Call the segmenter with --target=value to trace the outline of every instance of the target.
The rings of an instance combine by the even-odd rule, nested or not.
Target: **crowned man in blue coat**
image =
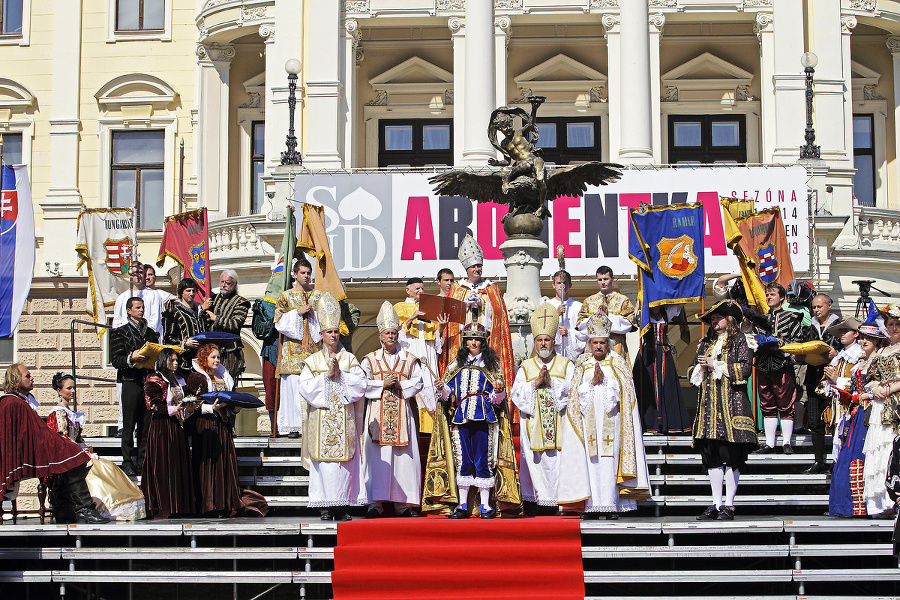
[[[497,353],[487,345],[489,333],[482,325],[473,322],[461,332],[462,341],[454,363],[450,365],[438,389],[444,403],[443,410],[437,411],[426,470],[423,510],[446,512],[446,505],[458,501],[456,508],[449,516],[454,519],[467,518],[470,514],[468,500],[470,488],[478,488],[480,502],[479,509],[482,518],[494,518],[498,512],[491,505],[491,491],[495,490],[495,499],[507,506],[511,504],[519,508],[521,502],[506,404],[506,390]]]

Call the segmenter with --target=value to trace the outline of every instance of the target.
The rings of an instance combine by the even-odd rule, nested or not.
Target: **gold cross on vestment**
[[[613,438],[608,435],[602,440],[605,444],[611,444],[614,442],[614,438]]]
[[[596,443],[596,439],[595,435],[591,434],[588,439],[589,443],[593,445],[594,444]]]

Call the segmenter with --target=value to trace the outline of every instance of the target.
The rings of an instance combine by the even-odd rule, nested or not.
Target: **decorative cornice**
[[[464,19],[457,17],[452,17],[448,19],[448,26],[452,33],[453,34],[458,34],[463,29],[465,24]]]
[[[522,8],[523,4],[522,0],[495,0],[494,3],[495,9],[518,9]]]
[[[665,16],[661,13],[657,13],[649,16],[649,25],[656,28],[657,30],[661,32],[664,26],[666,21]]]
[[[611,14],[604,14],[601,20],[602,25],[604,29],[604,35],[605,39],[610,33],[618,33],[617,30],[620,24],[620,20],[619,16]]]
[[[258,35],[263,38],[264,42],[268,44],[274,43],[275,39],[275,24],[264,24],[259,27]]]
[[[650,0],[649,5],[650,8],[673,8],[677,7],[677,0]]]
[[[886,45],[890,52],[893,54],[900,52],[900,37],[892,37],[894,36],[886,38]]]
[[[369,8],[369,0],[344,0],[344,13],[368,13],[370,9]]]
[[[217,43],[210,44],[197,44],[196,54],[199,59],[215,62],[233,62],[236,53],[235,47],[231,45],[221,45]]]
[[[265,18],[267,10],[266,6],[251,7],[243,6],[241,8],[241,21],[245,21],[257,19]]]
[[[743,0],[743,8],[746,9],[746,8],[769,7],[773,6],[773,0]]]
[[[841,16],[841,28],[843,34],[851,34],[851,30],[855,28],[857,24],[857,18],[852,15]]]
[[[764,12],[758,12],[755,19],[756,21],[753,30],[761,44],[762,39],[762,33],[774,22],[774,18],[772,13]]]
[[[863,10],[870,12],[875,12],[877,5],[877,0],[851,0],[850,9]]]
[[[353,41],[353,47],[355,48],[359,45],[361,38],[361,33],[359,29],[359,25],[357,19],[344,19],[344,30]]]
[[[590,8],[617,8],[619,5],[619,0],[590,0]]]
[[[436,6],[437,10],[465,10],[465,0],[437,0],[437,4]]]
[[[495,30],[498,29],[501,31],[504,36],[506,49],[508,50],[511,34],[511,19],[507,16],[501,16],[494,19]]]

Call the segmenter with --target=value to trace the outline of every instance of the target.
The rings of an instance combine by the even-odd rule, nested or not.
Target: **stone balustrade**
[[[854,208],[855,227],[860,247],[866,249],[900,252],[900,210],[858,206]]]

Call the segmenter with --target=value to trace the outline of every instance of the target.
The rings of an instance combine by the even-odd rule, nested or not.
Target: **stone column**
[[[625,163],[642,164],[653,164],[652,143],[652,124],[650,87],[650,45],[648,25],[649,17],[648,3],[644,0],[633,0],[620,3],[621,41],[619,56],[620,71],[622,75],[619,88],[620,101],[619,112],[621,128],[618,160]]]
[[[358,63],[362,60],[363,52],[359,45],[361,35],[357,20],[353,19],[345,19],[344,26],[342,78],[343,84],[343,101],[347,112],[347,116],[344,126],[343,154],[345,168],[362,166],[357,164],[355,148],[355,138],[358,126],[357,93],[358,89],[357,82]]]
[[[264,39],[266,76],[265,87],[265,96],[263,103],[265,118],[264,161],[265,169],[270,170],[280,164],[280,152],[285,149],[284,139],[287,129],[287,112],[286,105],[279,105],[279,100],[283,103],[286,99],[277,97],[283,95],[286,88],[286,72],[275,42],[275,24],[267,24],[260,26],[258,33]],[[281,90],[281,94],[276,93],[276,88]]]
[[[453,127],[454,165],[459,166],[463,165],[463,151],[465,147],[465,100],[465,49],[466,45],[465,32],[465,21],[457,17],[451,17],[448,21],[448,26],[451,31],[451,37],[453,45],[453,70],[454,110]]]
[[[506,105],[508,100],[508,89],[507,50],[510,36],[511,26],[511,19],[507,16],[501,16],[494,19],[495,55],[496,62],[495,69],[496,70],[495,77],[496,82],[495,99],[495,108],[501,106]]]
[[[900,132],[900,91],[900,37],[893,37],[887,37],[886,44],[891,53],[893,65],[893,107],[895,138],[895,143],[894,180],[889,188],[887,195],[889,202],[891,208],[898,208],[897,204],[898,192],[900,189],[900,136],[895,132]]]
[[[198,102],[198,138],[195,142],[198,150],[198,205],[207,208],[210,220],[225,218],[228,213],[228,135],[230,67],[235,55],[234,46],[214,44],[198,44],[197,51],[199,71]]]
[[[495,109],[496,69],[495,54],[493,4],[493,0],[467,0],[465,10],[465,84],[463,100],[467,117],[464,121],[465,137],[462,158],[462,165],[477,167],[485,166],[488,159],[495,157],[495,151],[489,142],[486,133],[491,112]]]
[[[842,98],[843,118],[843,158],[850,163],[848,167],[853,167],[853,114],[852,91],[851,44],[850,38],[853,30],[857,24],[856,16],[841,16],[841,71],[843,82]]]
[[[303,122],[305,137],[304,165],[310,168],[341,168],[345,166],[343,155],[343,126],[346,110],[343,105],[341,75],[342,56],[343,52],[340,37],[343,28],[340,21],[341,3],[334,1],[309,3],[308,10],[309,31],[315,32],[315,43],[309,44],[304,66],[307,106]]]
[[[661,109],[660,104],[661,100],[660,77],[660,43],[666,16],[660,12],[649,16],[649,35],[650,49],[649,53],[650,67],[649,75],[651,107],[650,111],[651,117],[652,153],[653,163],[658,164],[662,163],[662,136]]]
[[[785,56],[777,56],[775,52],[774,34],[775,28],[773,14],[760,12],[756,14],[756,22],[754,29],[760,44],[760,96],[762,131],[761,136],[761,162],[767,162],[773,159],[776,141],[776,58],[780,59],[782,66],[787,66],[790,52],[785,48]],[[795,27],[792,32],[802,45],[802,35],[798,34]],[[799,57],[802,53],[802,49],[797,55],[795,62],[799,65]],[[747,136],[752,135],[752,131],[747,130]],[[796,158],[791,159],[785,158],[789,162],[793,162]],[[795,68],[788,72],[795,72]]]
[[[617,117],[621,114],[621,95],[618,91],[621,87],[621,81],[620,56],[621,52],[620,33],[620,20],[617,15],[605,14],[601,20],[607,45],[607,55],[608,59],[607,70],[607,81],[609,112],[609,157],[611,161],[618,160],[621,143],[621,119]]]
[[[50,155],[47,162],[52,165],[48,192],[44,199],[35,199],[42,209],[43,225],[36,233],[45,240],[51,240],[60,247],[74,247],[77,218],[83,200],[78,185],[80,118],[81,44],[82,0],[55,0],[54,5],[52,63],[52,90],[50,98]],[[75,256],[72,251],[59,256],[46,256],[43,260],[59,261],[62,274],[69,275],[74,274]],[[37,275],[45,276],[43,264],[36,260]],[[107,170],[110,165],[100,165]]]

